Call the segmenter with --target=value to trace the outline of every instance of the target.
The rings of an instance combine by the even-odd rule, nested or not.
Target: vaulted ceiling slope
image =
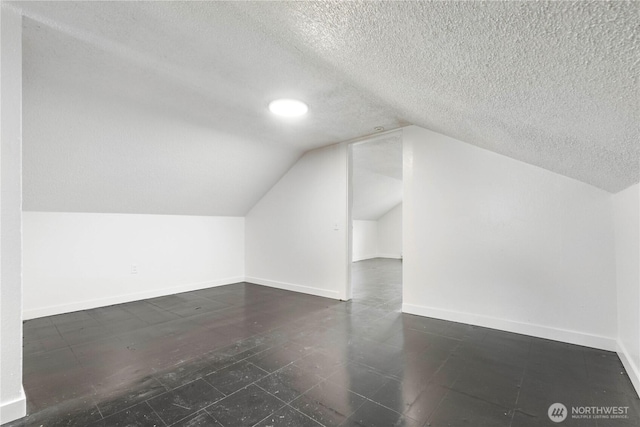
[[[25,137],[25,207],[40,210],[70,210],[217,215],[243,215],[303,151],[372,133],[374,126],[393,128],[413,123],[614,192],[638,182],[640,146],[639,40],[640,2],[10,2],[25,15],[25,102],[40,110],[27,117],[41,126]],[[145,121],[143,130],[118,131],[109,136],[55,124],[68,117],[46,116],[43,105],[61,93],[77,109],[103,115],[116,124],[120,119],[114,109],[130,118],[135,110],[156,117]],[[274,120],[265,109],[271,98],[298,97],[310,103],[310,115],[290,124]],[[187,123],[183,133],[177,125],[154,134],[147,130],[155,123]],[[89,194],[104,194],[102,203]]]
[[[372,133],[376,126],[394,128],[405,124],[391,108],[345,80],[328,66],[307,60],[297,49],[262,30],[249,18],[226,2],[28,2],[11,4],[24,14],[24,210],[211,215],[244,215],[305,151]],[[309,103],[310,113],[299,120],[276,120],[267,109],[268,102],[279,97],[297,97]]]
[[[354,144],[352,151],[352,219],[357,220],[378,220],[392,209],[402,202],[403,188],[403,152],[401,135],[398,131],[362,143]]]
[[[582,181],[612,192],[617,192],[639,181],[640,124],[640,2],[613,1],[605,2],[580,1],[576,2],[455,2],[295,2],[244,4],[237,5],[272,31],[312,57],[319,58],[398,111],[405,120],[461,140]]]

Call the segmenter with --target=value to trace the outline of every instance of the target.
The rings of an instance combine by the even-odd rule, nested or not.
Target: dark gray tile
[[[274,413],[285,405],[283,402],[255,385],[250,385],[225,398],[209,407],[205,409],[216,420],[225,427],[231,427],[252,426]]]
[[[511,408],[516,402],[522,381],[523,369],[497,363],[483,363],[474,361],[466,363],[465,368],[456,381],[451,387],[454,390],[506,407]]]
[[[158,381],[150,377],[145,377],[136,381],[127,382],[115,380],[116,384],[115,388],[107,393],[102,392],[97,403],[97,405],[104,417],[123,411],[123,410],[138,404],[167,391]]]
[[[588,376],[585,364],[580,360],[576,361],[572,358],[559,360],[549,360],[545,361],[538,359],[534,359],[530,360],[525,369],[524,377],[541,381],[552,384],[563,385],[570,385],[576,388],[587,388],[589,383]]]
[[[412,381],[400,381],[395,379],[391,379],[370,399],[396,412],[404,414],[413,419],[417,420],[420,425],[424,424],[438,406],[448,391],[448,389],[442,386],[428,382]]]
[[[66,325],[70,323],[76,323],[76,324],[84,322],[95,322],[95,320],[90,316],[86,310],[78,311],[67,313],[51,316],[49,318],[52,323],[58,327]]]
[[[178,315],[162,309],[145,301],[137,301],[135,302],[127,303],[122,305],[123,309],[146,323],[151,325],[163,323],[169,321],[181,318]]]
[[[352,347],[349,351],[349,357],[351,360],[374,369],[378,372],[388,375],[393,375],[402,370],[404,365],[403,354],[402,349],[395,347],[387,346],[383,344],[372,341],[367,343]]]
[[[214,372],[222,367],[232,364],[234,362],[230,362],[220,367],[207,361],[209,360],[200,359],[185,361],[172,369],[155,373],[154,377],[168,389],[172,389],[204,377],[209,374]]]
[[[339,370],[328,378],[329,381],[345,387],[354,392],[366,397],[372,397],[389,379],[371,368],[360,364],[352,362],[344,366],[344,370]]]
[[[538,380],[525,377],[515,408],[524,414],[543,420],[547,417],[549,407],[555,403],[562,403],[568,408],[575,406],[590,406],[594,405],[593,395],[588,388],[575,387],[570,384],[556,384],[546,383]],[[595,420],[574,420],[567,418],[562,425],[577,426],[596,426]]]
[[[592,390],[592,401],[594,406],[601,407],[619,407],[626,408],[622,418],[613,420],[598,420],[598,426],[608,425],[607,424],[624,426],[631,425],[637,426],[640,425],[640,399],[637,394],[630,394],[623,392],[599,388]]]
[[[246,361],[241,361],[215,372],[204,377],[207,382],[222,392],[228,395],[268,375],[266,371]]]
[[[24,354],[34,355],[40,353],[53,350],[59,349],[64,347],[68,347],[67,342],[59,335],[52,335],[50,336],[37,339],[29,340],[25,339],[23,345],[23,350]]]
[[[300,360],[305,356],[310,354],[315,350],[310,346],[291,341],[278,345],[247,359],[250,362],[269,372],[273,372],[293,362]]]
[[[289,406],[285,406],[276,412],[262,420],[256,427],[321,427],[322,425],[300,412]]]
[[[562,425],[557,423],[551,422],[548,417],[543,418],[532,415],[522,413],[516,411],[513,416],[511,424],[512,427],[545,427],[555,425]]]
[[[136,405],[101,420],[91,425],[93,427],[135,427],[142,426],[146,427],[165,426],[165,424],[147,403],[141,403]]]
[[[328,377],[345,366],[346,362],[344,357],[338,354],[334,354],[321,351],[316,351],[298,360],[294,364],[307,372],[312,373],[323,378],[327,378]]]
[[[511,415],[508,409],[473,397],[462,394],[452,390],[445,396],[440,404],[428,421],[428,425],[435,427],[446,426],[466,426],[491,427],[510,426],[511,420]]]
[[[255,384],[287,403],[290,402],[324,380],[312,372],[291,364],[263,378]]]
[[[225,395],[214,388],[203,380],[200,379],[155,397],[148,400],[148,403],[161,418],[166,423],[169,425],[190,415],[218,401]]]
[[[47,323],[41,323],[36,326],[27,327],[27,323],[24,324],[23,329],[23,338],[25,342],[34,341],[46,338],[56,337],[61,338],[60,334],[57,327],[50,321]]]
[[[450,356],[434,373],[429,379],[430,382],[447,387],[451,387],[457,380],[465,369],[467,362],[454,356]]]
[[[103,325],[98,323],[97,325],[85,326],[68,331],[60,331],[63,338],[69,345],[74,345],[98,341],[116,334]]]
[[[53,371],[62,371],[75,368],[80,365],[73,352],[68,346],[63,348],[57,349],[45,352],[40,352],[36,354],[24,354],[24,371],[25,375],[29,374],[38,375],[47,374]]]
[[[176,423],[171,425],[171,427],[222,427],[222,425],[216,421],[213,417],[203,410]]]
[[[63,415],[67,414],[67,405],[71,405],[74,409],[81,409],[81,407],[76,408],[77,405],[82,405],[88,408],[93,406],[93,401],[92,396],[94,389],[91,376],[96,376],[94,372],[81,367],[64,370],[54,370],[49,373],[30,375],[25,375],[23,384],[26,392],[28,413],[32,414],[38,411],[51,409],[57,407]]]
[[[290,403],[291,406],[322,424],[326,426],[337,426],[341,424],[365,402],[365,398],[349,390],[345,387],[328,381],[326,381],[314,387],[301,396]]]
[[[389,409],[371,401],[366,401],[363,405],[352,414],[342,425],[345,427],[417,427],[421,425],[417,421]]]
[[[49,328],[54,325],[51,320],[51,316],[47,317],[43,317],[34,319],[25,320],[23,323],[23,327],[25,331],[30,331],[34,329],[45,328]]]
[[[116,336],[90,342],[81,344],[72,345],[71,348],[75,356],[80,363],[86,365],[90,365],[97,361],[103,364],[105,360],[117,360],[121,363],[128,363],[137,356],[135,354],[136,348],[128,345]]]
[[[615,353],[609,354],[601,354],[599,357],[587,360],[587,371],[588,375],[587,381],[592,388],[603,389],[625,393],[632,395],[637,396],[634,388],[622,364]]]

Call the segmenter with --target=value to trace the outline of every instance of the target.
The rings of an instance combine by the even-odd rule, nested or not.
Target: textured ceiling
[[[270,36],[227,2],[58,2],[20,2],[22,12],[37,24],[25,28],[29,42],[25,60],[29,80],[42,76],[57,79],[60,84],[72,83],[75,87],[86,88],[157,108],[161,107],[188,119],[219,130],[289,147],[301,152],[374,132],[376,125],[391,128],[406,124],[387,106],[368,93],[346,82],[341,74],[322,64],[311,62],[289,43]],[[273,118],[267,110],[268,103],[279,96],[299,98],[309,103],[310,115],[287,124]],[[47,27],[63,34],[58,37],[50,35]]]
[[[371,141],[354,144],[352,151],[352,190],[353,194],[352,207],[352,219],[357,220],[377,220],[390,210],[402,202],[403,186],[403,167],[402,140],[400,134],[394,133]]]
[[[638,159],[640,155],[640,2],[492,2],[309,2],[239,3],[239,7],[280,37],[315,59],[320,59],[378,98],[384,100],[408,121],[467,142],[591,184],[614,193],[639,181]]]
[[[197,149],[169,169],[160,162],[148,162],[144,171],[118,163],[120,153],[106,144],[95,149],[104,154],[103,170],[114,168],[129,178],[128,187],[114,183],[123,195],[111,194],[111,211],[143,211],[147,213],[242,214],[305,150],[373,133],[375,125],[389,129],[413,123],[614,192],[638,182],[640,146],[639,40],[640,2],[608,2],[3,2],[25,14],[25,91],[35,94],[50,88],[149,112],[245,141],[242,150],[228,154],[227,167],[207,174],[207,185],[232,185],[235,175],[223,176],[228,170],[251,171],[246,181],[262,181],[223,196],[203,185],[194,190],[191,199],[219,197],[217,203],[206,208],[164,188],[149,189],[148,176],[166,176],[166,181],[177,182],[190,163],[204,161]],[[69,171],[89,189],[100,190],[100,173],[91,174],[92,165],[81,163],[99,154],[95,151],[84,156],[25,165],[25,202],[34,205],[47,198],[59,211],[72,204],[62,187],[70,184]],[[270,100],[281,96],[302,98],[310,104],[310,114],[302,120],[286,123],[272,119],[265,108]],[[32,142],[33,158],[43,159],[64,140],[63,132],[57,137]],[[129,202],[143,190],[164,195],[166,201],[147,200],[141,209]],[[210,139],[224,156],[232,143],[219,143],[220,136]],[[267,146],[274,154],[263,162],[255,162]],[[154,155],[153,141],[146,141],[147,149],[140,158]],[[225,211],[216,206],[235,206]]]

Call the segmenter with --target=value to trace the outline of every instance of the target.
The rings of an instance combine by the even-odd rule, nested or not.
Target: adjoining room
[[[403,172],[402,139],[402,132],[394,132],[386,135],[352,144],[350,152],[351,158],[351,234],[352,248],[350,281],[353,301],[364,302],[373,305],[385,305],[400,310],[402,303],[402,193],[403,189],[402,176]]]

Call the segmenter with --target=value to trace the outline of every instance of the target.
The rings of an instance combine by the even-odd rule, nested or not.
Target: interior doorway
[[[353,301],[373,305],[390,304],[400,309],[402,302],[402,216],[403,164],[402,137],[401,130],[351,144],[349,149],[350,181],[350,205],[349,262],[350,270],[349,296]]]

